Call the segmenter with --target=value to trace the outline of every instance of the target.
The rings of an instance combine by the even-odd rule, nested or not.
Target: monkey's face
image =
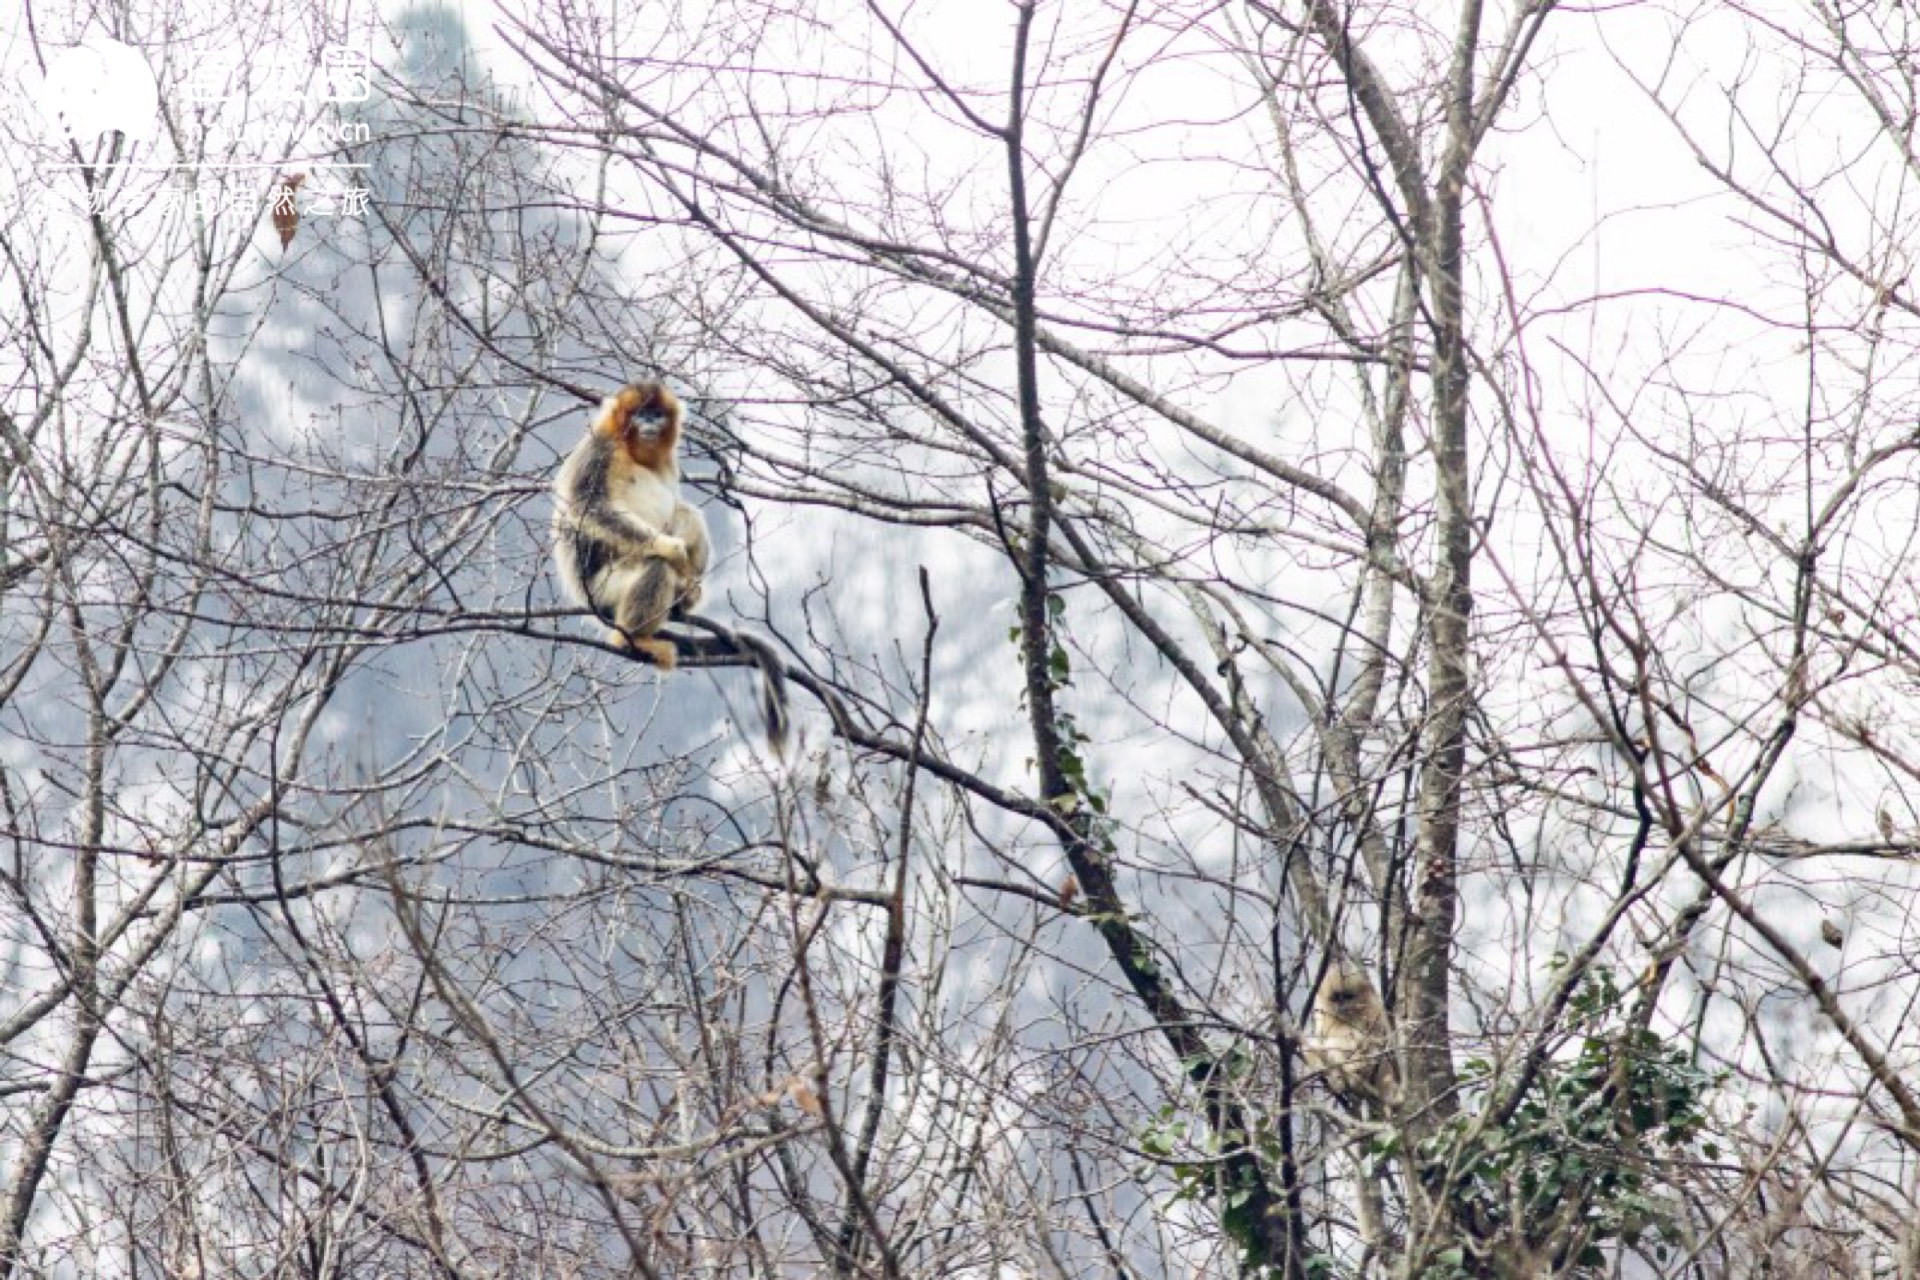
[[[672,459],[679,437],[681,407],[673,393],[659,382],[632,384],[603,402],[594,422],[594,430],[620,442],[636,465],[651,470],[661,469]]]
[[[1336,968],[1328,973],[1313,1003],[1313,1011],[1316,1017],[1341,1025],[1362,1026],[1384,1022],[1384,1013],[1370,983],[1358,969]]]

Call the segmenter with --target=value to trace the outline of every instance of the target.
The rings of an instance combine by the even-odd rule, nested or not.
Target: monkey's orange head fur
[[[603,401],[592,423],[592,431],[621,444],[635,465],[650,470],[661,470],[671,464],[679,440],[682,411],[678,398],[663,384],[656,382],[631,384]]]

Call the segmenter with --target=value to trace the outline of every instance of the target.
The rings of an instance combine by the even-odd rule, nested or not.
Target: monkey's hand
[[[690,568],[687,545],[683,539],[670,535],[662,535],[655,538],[648,547],[646,554],[649,558],[656,558],[664,561],[684,578],[690,576]]]
[[[695,609],[703,598],[702,578],[686,578],[674,605],[675,616],[682,615]]]

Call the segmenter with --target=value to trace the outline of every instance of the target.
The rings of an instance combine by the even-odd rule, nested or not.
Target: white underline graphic
[[[165,171],[181,169],[275,169],[300,164],[329,169],[369,169],[370,163],[358,163],[323,161],[304,158],[292,158],[284,161],[231,163],[225,162],[181,162],[173,164],[143,164],[121,163],[92,165],[80,164],[65,164],[45,166],[52,171],[65,171],[117,169],[129,169],[147,171]]]

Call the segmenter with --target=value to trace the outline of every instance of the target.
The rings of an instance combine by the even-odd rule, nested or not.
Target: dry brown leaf
[[[821,1102],[812,1089],[800,1077],[796,1076],[790,1079],[787,1084],[788,1093],[796,1105],[806,1114],[817,1119],[825,1120],[825,1110]]]
[[[272,223],[279,237],[283,250],[289,246],[297,229],[299,218],[294,195],[306,176],[303,172],[289,176],[283,176],[273,189],[271,198],[270,211]]]

